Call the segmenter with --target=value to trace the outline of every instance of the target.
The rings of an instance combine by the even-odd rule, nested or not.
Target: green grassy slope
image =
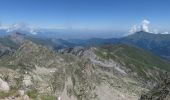
[[[123,65],[129,68],[134,72],[137,72],[139,76],[140,75],[146,76],[146,72],[149,68],[149,70],[153,70],[157,68],[163,70],[170,72],[170,63],[162,59],[157,56],[156,56],[149,52],[142,49],[131,46],[126,45],[122,44],[118,45],[114,45],[116,46],[111,45],[103,46],[96,50],[95,53],[99,56],[105,59],[111,59],[115,60],[119,62]]]

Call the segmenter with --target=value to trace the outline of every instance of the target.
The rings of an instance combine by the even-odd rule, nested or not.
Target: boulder
[[[19,90],[19,94],[20,96],[24,96],[25,93],[24,90]]]
[[[27,95],[26,94],[23,98],[23,100],[30,100],[29,96]]]
[[[3,81],[0,77],[0,91],[7,92],[11,89],[10,88],[7,82]]]
[[[23,85],[27,87],[31,85],[32,85],[31,76],[27,75],[24,76]]]

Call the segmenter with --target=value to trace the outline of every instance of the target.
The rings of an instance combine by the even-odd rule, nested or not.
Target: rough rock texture
[[[170,100],[169,96],[170,98],[170,78],[167,78],[166,75],[163,79],[163,81],[156,85],[152,90],[147,93],[142,95],[140,99],[141,100]]]
[[[23,85],[27,87],[31,85],[32,85],[31,76],[25,75],[23,81]]]
[[[136,61],[135,59],[129,60],[130,66],[126,66],[124,58],[130,58],[123,50],[121,53],[122,55],[118,56],[119,53],[116,53],[125,46],[118,46],[118,48],[108,49],[109,47],[105,49],[95,48],[91,48],[85,49],[80,47],[61,51],[59,52],[55,52],[41,45],[38,45],[30,41],[25,43],[12,55],[0,60],[0,65],[3,66],[0,70],[0,73],[4,75],[3,79],[7,80],[11,88],[8,94],[4,94],[0,99],[9,98],[23,98],[20,100],[23,100],[24,96],[28,96],[30,99],[37,100],[54,100],[59,97],[62,100],[135,100],[139,99],[140,95],[148,90],[147,84],[142,83],[141,76],[145,78],[143,72],[140,76],[138,71],[144,70],[150,77],[154,75],[152,73],[147,73],[148,70],[142,69],[136,69],[139,67],[134,65]],[[150,69],[150,72],[157,72],[157,74],[159,70]],[[149,82],[155,79],[148,78],[150,79],[144,79]],[[129,47],[130,48],[128,54],[132,49],[134,52],[134,49]],[[119,56],[119,60],[114,59]],[[146,59],[140,58],[144,61]],[[19,90],[25,90],[23,95],[23,91]],[[142,64],[141,66],[146,64]]]
[[[0,91],[8,92],[10,89],[10,88],[7,82],[3,81],[0,77]]]

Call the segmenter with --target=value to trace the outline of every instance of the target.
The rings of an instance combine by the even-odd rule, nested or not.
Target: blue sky
[[[51,27],[55,28],[56,27],[63,27],[77,29],[84,29],[107,30],[113,30],[120,31],[129,30],[131,26],[135,25],[136,24],[140,24],[142,20],[146,19],[150,21],[153,28],[158,28],[161,30],[168,30],[170,27],[170,0],[0,0],[0,22],[3,24],[10,24],[19,22],[23,22],[28,23],[34,26],[45,27],[49,28]]]

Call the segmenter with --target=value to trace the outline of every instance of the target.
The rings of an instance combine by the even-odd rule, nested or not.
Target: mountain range
[[[38,37],[17,32],[13,34],[7,35],[0,38],[0,73],[1,83],[4,83],[5,85],[0,84],[0,99],[4,100],[7,99],[23,100],[24,98],[36,100],[36,99],[45,100],[54,100],[58,99],[65,100],[107,100],[131,100],[168,100],[169,95],[169,84],[170,62],[167,60],[169,56],[169,49],[170,35],[156,34],[149,33],[141,31],[125,37],[105,39],[96,38],[84,40],[80,39],[63,40],[62,39]],[[157,92],[160,95],[156,95]]]
[[[73,47],[78,46],[88,47],[93,46],[99,46],[107,44],[126,44],[131,45],[142,48],[146,50],[148,50],[157,55],[168,60],[170,59],[170,45],[169,47],[170,41],[170,34],[155,34],[142,31],[140,31],[130,35],[121,38],[117,38],[103,39],[99,38],[83,39],[71,39],[67,40],[52,38],[43,38],[27,35],[21,36],[23,37],[40,44],[43,44],[47,46],[47,45],[54,49],[59,50],[57,49]],[[10,36],[4,36],[4,38],[1,38],[0,44],[10,45],[10,44],[12,45],[7,47],[17,48],[16,44],[19,44],[15,42],[17,41],[11,41],[9,37]],[[4,44],[3,41],[6,41]],[[11,46],[14,45],[14,47]]]
[[[99,46],[107,44],[126,44],[131,45],[148,50],[157,55],[168,60],[170,59],[170,46],[169,48],[170,40],[170,34],[155,34],[142,31],[140,31],[135,33],[131,35],[130,35],[120,38],[114,38],[106,39],[96,38],[85,40],[68,40],[72,43],[74,43],[78,45],[89,46]]]

